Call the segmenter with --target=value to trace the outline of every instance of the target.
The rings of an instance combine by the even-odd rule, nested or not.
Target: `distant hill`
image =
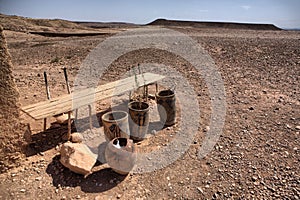
[[[76,24],[90,28],[96,28],[94,29],[101,28],[131,28],[138,27],[139,25],[131,23],[119,22],[93,22],[75,21]]]
[[[36,34],[49,37],[66,37],[75,36],[79,37],[100,35],[113,34],[119,32],[118,30],[105,29],[101,26],[96,25],[98,24],[105,24],[103,23],[92,23],[88,22],[84,23],[74,22],[66,20],[56,19],[34,19],[25,17],[5,15],[0,13],[0,25],[2,25],[3,29],[6,30]],[[98,27],[93,27],[93,26],[97,26]],[[115,23],[118,24],[120,23]]]
[[[199,28],[220,28],[237,29],[241,29],[260,30],[281,30],[281,29],[272,24],[260,24],[244,23],[224,22],[208,22],[188,21],[172,20],[162,19],[158,19],[146,25],[151,25],[170,26],[189,26]]]
[[[114,33],[120,31],[120,29],[133,28],[140,27],[141,25],[131,23],[117,22],[88,22],[70,21],[58,19],[34,19],[25,17],[5,15],[0,13],[0,23],[4,30],[8,30],[22,32],[26,32],[38,34],[42,35],[63,37],[70,36],[83,36],[103,34],[109,33]],[[239,29],[262,30],[281,30],[281,29],[272,24],[260,24],[240,23],[218,22],[208,22],[186,21],[172,20],[162,19],[158,19],[146,25],[175,26],[188,26],[198,28],[218,28]]]
[[[0,23],[2,26],[4,30],[8,30],[21,32],[38,31],[56,31],[62,29],[71,29],[69,30],[76,29],[84,29],[86,28],[79,25],[70,21],[58,19],[35,19],[17,16],[12,16],[8,15],[0,14]]]

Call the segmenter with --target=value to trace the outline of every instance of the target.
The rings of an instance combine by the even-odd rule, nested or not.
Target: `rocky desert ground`
[[[152,48],[133,51],[120,57],[112,63],[102,83],[116,80],[132,66],[138,63],[158,63],[169,66],[182,74],[194,88],[201,111],[198,122],[200,127],[186,153],[175,162],[162,169],[149,173],[137,174],[131,173],[127,176],[118,175],[106,165],[97,164],[95,172],[86,178],[67,169],[59,161],[58,146],[63,143],[62,136],[67,130],[66,126],[54,127],[49,125],[54,119],[48,119],[48,129],[43,132],[43,121],[34,121],[24,113],[20,114],[21,123],[30,124],[32,140],[25,149],[23,158],[14,166],[9,167],[1,174],[0,199],[300,199],[300,138],[300,32],[281,30],[255,30],[248,27],[241,28],[184,26],[181,24],[174,26],[159,24],[159,26],[172,29],[188,35],[200,44],[213,59],[224,81],[227,105],[225,123],[222,134],[211,152],[202,159],[198,159],[197,154],[208,129],[211,112],[211,101],[207,87],[203,78],[206,74],[201,74],[188,62],[181,57],[168,52]],[[108,26],[95,27],[63,21],[36,21],[23,18],[0,16],[13,66],[12,70],[14,79],[20,95],[19,99],[21,106],[32,104],[46,99],[43,75],[43,70],[48,72],[51,95],[56,97],[67,93],[62,68],[67,67],[71,88],[82,62],[91,51],[101,42],[112,35],[138,26]],[[144,146],[154,147],[167,145],[176,135],[177,126],[160,131],[157,135],[143,141]],[[98,35],[77,35],[50,37],[30,33],[39,31],[57,33],[103,33]],[[109,104],[105,101],[98,104],[99,110],[107,108]],[[0,133],[2,138],[15,133],[12,132]]]

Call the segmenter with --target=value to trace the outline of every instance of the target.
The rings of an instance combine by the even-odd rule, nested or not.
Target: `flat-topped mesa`
[[[259,30],[283,30],[272,24],[264,24],[246,23],[226,22],[211,22],[191,21],[171,20],[163,19],[158,19],[146,25],[150,25],[169,26],[189,26],[197,28],[219,28],[236,29],[240,29]]]

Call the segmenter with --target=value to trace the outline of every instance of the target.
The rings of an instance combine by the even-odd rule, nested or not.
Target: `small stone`
[[[250,108],[249,106],[249,110],[254,110],[254,107],[251,106]]]
[[[78,195],[77,194],[76,199],[80,199],[81,197],[82,196]]]
[[[171,128],[169,127],[165,128],[168,130],[171,130]]]
[[[252,176],[252,181],[256,181],[258,178],[256,176]]]
[[[204,193],[202,189],[203,188],[197,187],[197,190],[201,193],[203,194]]]
[[[218,198],[218,194],[216,193],[214,193],[213,196],[214,199],[217,199]]]
[[[268,187],[269,190],[273,192],[277,192],[276,191],[274,188],[270,187]]]
[[[68,114],[64,114],[66,113],[59,115],[54,118],[56,118],[56,122],[59,124],[67,124],[68,122]],[[74,117],[71,113],[71,120],[75,119],[74,118]]]
[[[117,197],[117,199],[120,199],[121,198],[121,194],[118,194]]]
[[[75,132],[71,134],[71,141],[74,143],[81,143],[84,139],[83,135],[81,133]]]
[[[254,184],[256,186],[260,185],[260,182],[259,181],[255,181]]]
[[[288,124],[286,124],[286,127],[289,129],[291,129],[291,126]]]
[[[169,181],[170,181],[170,177],[165,178]]]
[[[295,128],[296,130],[300,130],[300,126],[296,126]]]
[[[20,189],[20,192],[25,193],[27,191],[24,189]]]
[[[151,133],[152,134],[156,134],[157,131],[156,130],[152,130]]]
[[[36,177],[35,180],[37,181],[39,181],[43,178],[41,177]]]
[[[206,127],[202,130],[205,132],[207,132],[211,129],[210,128],[209,126],[204,126]]]

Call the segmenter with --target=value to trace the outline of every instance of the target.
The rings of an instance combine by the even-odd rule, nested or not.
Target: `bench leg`
[[[130,90],[129,95],[129,102],[131,102],[131,100],[132,92]]]
[[[89,111],[89,124],[91,131],[93,127],[92,122],[92,110],[91,105],[88,105]]]
[[[70,140],[71,136],[71,111],[69,111],[68,114],[68,127],[67,140]]]
[[[46,131],[47,127],[47,118],[44,118],[44,131]]]
[[[76,109],[75,112],[75,120],[79,119],[78,118],[78,109]]]

